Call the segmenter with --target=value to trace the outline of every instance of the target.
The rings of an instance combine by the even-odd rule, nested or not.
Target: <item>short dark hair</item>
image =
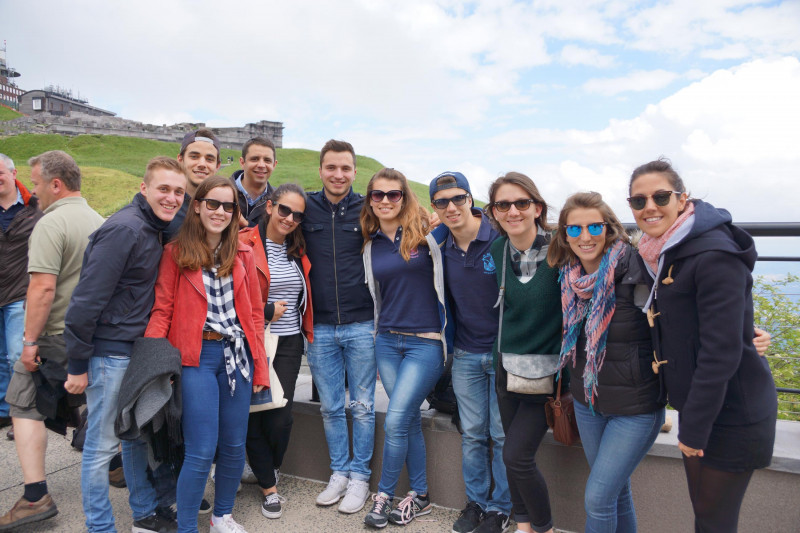
[[[332,139],[327,141],[320,152],[320,168],[322,167],[322,163],[325,155],[328,151],[339,152],[350,152],[353,160],[353,167],[356,168],[356,155],[353,147],[349,142]]]
[[[215,134],[209,129],[205,128],[201,128],[193,132],[188,133],[184,137],[179,155],[184,156],[189,144],[196,141],[194,140],[198,137],[205,137],[212,140],[217,152],[217,161],[221,162],[220,156],[219,141]]]
[[[274,143],[271,139],[263,137],[255,137],[250,139],[243,145],[242,152],[242,158],[246,159],[249,148],[253,145],[257,145],[267,147],[272,149],[273,153],[273,156],[276,160],[276,148]]]
[[[66,189],[75,192],[80,191],[81,185],[81,173],[77,164],[71,156],[64,151],[56,150],[43,153],[28,160],[28,165],[31,167],[40,166],[42,179],[49,183],[52,179],[57,178],[63,183]]]
[[[686,192],[686,188],[681,178],[672,166],[670,160],[662,156],[658,159],[639,166],[633,172],[630,178],[629,185],[629,196],[631,193],[633,182],[639,177],[646,174],[655,173],[659,173],[664,174],[674,191],[682,192]]]

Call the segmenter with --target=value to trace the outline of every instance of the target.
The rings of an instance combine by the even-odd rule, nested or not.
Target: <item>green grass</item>
[[[0,104],[0,121],[7,121],[15,119],[24,115],[10,108]]]
[[[82,176],[81,192],[91,206],[99,213],[104,216],[109,216],[131,201],[132,197],[138,192],[141,178],[117,170],[99,167],[87,166],[81,166]],[[18,173],[17,178],[28,187],[33,187],[30,178],[30,166],[17,166]]]
[[[12,157],[22,176],[29,176],[29,169],[24,165],[29,158],[49,150],[63,150],[74,158],[83,171],[86,185],[85,193],[90,205],[106,216],[127,203],[137,191],[147,163],[153,157],[160,155],[175,157],[180,149],[179,144],[152,140],[105,135],[83,135],[72,137],[57,135],[22,134],[15,136],[0,138],[0,152]],[[307,190],[319,190],[321,186],[318,172],[319,166],[319,155],[317,151],[302,149],[277,149],[278,164],[270,180],[274,186],[286,182],[297,182]],[[381,163],[369,157],[357,155],[357,172],[354,190],[363,193],[371,176],[383,167]],[[241,168],[239,164],[240,151],[222,149],[221,160],[226,163],[228,156],[233,157],[233,163],[222,168],[218,174],[226,176]],[[430,208],[427,185],[410,181],[411,187],[423,206]]]

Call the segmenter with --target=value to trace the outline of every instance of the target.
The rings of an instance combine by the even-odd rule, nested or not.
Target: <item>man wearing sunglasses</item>
[[[497,296],[496,268],[490,252],[491,243],[499,236],[487,216],[474,206],[468,181],[461,172],[443,172],[431,181],[429,189],[432,207],[443,224],[431,232],[443,249],[446,293],[454,331],[447,335],[448,352],[453,354],[452,381],[462,427],[462,470],[468,502],[451,530],[456,533],[476,532],[485,533],[503,532],[508,526],[511,504],[505,468],[501,457],[505,438],[500,418],[494,383],[494,372],[492,364],[492,348],[497,332],[498,312],[493,306]]]
[[[358,218],[365,198],[351,189],[356,175],[356,156],[351,143],[330,139],[321,150],[319,174],[324,190],[309,193],[302,229],[312,267],[310,277],[313,296],[314,328],[314,342],[309,345],[308,362],[319,395],[326,438],[330,455],[332,475],[327,487],[316,499],[317,504],[323,506],[333,505],[342,499],[338,511],[348,514],[358,512],[363,506],[369,494],[370,463],[374,442],[374,397],[377,368],[374,353],[374,319],[372,298],[364,282],[365,276],[361,252],[364,243]],[[349,385],[350,399],[349,404],[353,419],[353,453],[351,459],[345,404],[345,374]]]
[[[242,148],[242,155],[239,161],[242,169],[234,172],[231,178],[237,188],[240,211],[240,227],[254,227],[264,217],[266,203],[275,189],[268,181],[277,164],[275,146],[272,140],[264,137],[255,137],[248,140]]]
[[[64,337],[69,358],[66,390],[76,395],[86,391],[89,415],[82,463],[81,486],[87,530],[91,532],[114,531],[114,518],[108,495],[108,467],[120,441],[114,434],[114,421],[117,414],[119,389],[129,362],[134,340],[144,335],[154,300],[155,277],[162,253],[162,232],[175,217],[183,205],[187,187],[187,178],[179,161],[165,157],[156,157],[149,162],[139,192],[131,203],[110,217],[90,238],[84,256],[82,272],[66,312]],[[175,521],[156,513],[157,495],[147,475],[148,458],[147,445],[142,441],[122,441],[124,471],[129,488],[134,531],[148,532],[176,531]]]

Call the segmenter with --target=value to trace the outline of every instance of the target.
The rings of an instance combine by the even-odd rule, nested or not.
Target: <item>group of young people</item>
[[[534,457],[547,429],[544,402],[557,391],[572,391],[579,431],[591,470],[585,493],[586,531],[636,531],[630,476],[652,444],[662,424],[667,400],[681,413],[678,432],[698,531],[735,531],[741,502],[752,472],[769,464],[775,432],[776,398],[769,367],[755,349],[751,289],[755,251],[751,237],[732,225],[729,213],[690,197],[671,164],[660,159],[637,168],[630,177],[628,201],[643,235],[637,252],[616,216],[597,193],[580,193],[569,197],[554,228],[548,224],[548,206],[530,177],[512,171],[493,181],[485,210],[475,208],[469,181],[460,172],[444,172],[430,182],[431,218],[398,170],[385,167],[370,178],[365,196],[352,191],[357,159],[351,144],[331,139],[320,151],[321,191],[309,193],[291,182],[274,188],[267,182],[277,163],[275,148],[267,139],[253,139],[242,149],[242,170],[231,179],[219,177],[219,142],[210,130],[200,130],[185,137],[177,160],[156,157],[148,166],[139,195],[89,236],[81,273],[66,312],[64,363],[68,365],[67,392],[87,394],[89,421],[82,468],[82,491],[88,531],[115,531],[105,472],[120,443],[114,432],[118,393],[137,337],[165,338],[180,352],[183,460],[179,473],[149,465],[147,445],[141,440],[122,440],[122,456],[136,531],[196,531],[206,481],[214,463],[215,492],[211,532],[244,532],[231,515],[245,464],[262,491],[262,515],[278,519],[285,501],[278,493],[279,470],[289,444],[295,384],[304,352],[319,394],[332,475],[316,504],[352,514],[361,511],[368,499],[375,431],[374,398],[377,372],[389,398],[380,478],[364,523],[369,526],[403,525],[431,511],[420,408],[453,354],[452,378],[462,424],[462,465],[468,503],[451,529],[456,533],[507,531],[512,515],[520,532],[548,532],[554,527],[546,484]],[[54,515],[55,505],[46,490],[43,468],[25,474],[25,495],[0,522],[12,527]],[[270,364],[288,400],[283,407],[249,412],[252,396],[270,386]],[[534,359],[551,361],[553,373],[531,390],[519,370]],[[411,489],[402,499],[394,494],[404,464]],[[270,363],[266,358],[264,329],[279,338]],[[44,177],[35,194],[45,197],[60,178]],[[36,344],[41,333],[25,325],[26,343]],[[36,364],[24,366],[13,379],[28,380]],[[353,416],[352,453],[348,433],[346,406]]]

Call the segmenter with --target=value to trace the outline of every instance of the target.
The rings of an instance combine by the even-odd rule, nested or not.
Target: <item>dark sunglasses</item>
[[[389,201],[394,203],[398,202],[402,199],[403,195],[403,190],[394,190],[386,191],[376,190],[372,190],[369,195],[371,200],[376,203],[382,202],[385,196]]]
[[[591,236],[598,236],[602,234],[604,226],[608,224],[604,222],[600,222],[598,223],[593,223],[585,226],[581,225],[569,225],[565,226],[567,236],[572,238],[576,238],[580,236],[584,227],[586,228]]]
[[[639,195],[626,198],[631,208],[635,210],[641,210],[645,208],[647,201],[647,199],[652,197],[656,205],[662,207],[668,205],[673,194],[684,194],[680,191],[659,191],[652,195]]]
[[[437,209],[446,209],[451,201],[455,206],[461,206],[465,204],[467,200],[470,196],[469,194],[460,194],[462,195],[457,195],[450,198],[442,198],[431,201],[432,205]]]
[[[290,207],[283,204],[278,203],[277,208],[279,216],[286,218],[291,215],[294,222],[300,223],[304,220],[305,216],[304,212],[296,211],[292,211]]]
[[[233,213],[237,205],[235,202],[222,202],[218,200],[207,198],[199,199],[197,201],[206,203],[206,208],[211,211],[217,211],[221,205],[224,212],[229,213]]]
[[[497,201],[492,203],[493,208],[500,212],[507,212],[513,204],[518,211],[524,211],[528,209],[532,203],[533,205],[537,202],[532,199],[521,199],[512,202],[506,201]]]

